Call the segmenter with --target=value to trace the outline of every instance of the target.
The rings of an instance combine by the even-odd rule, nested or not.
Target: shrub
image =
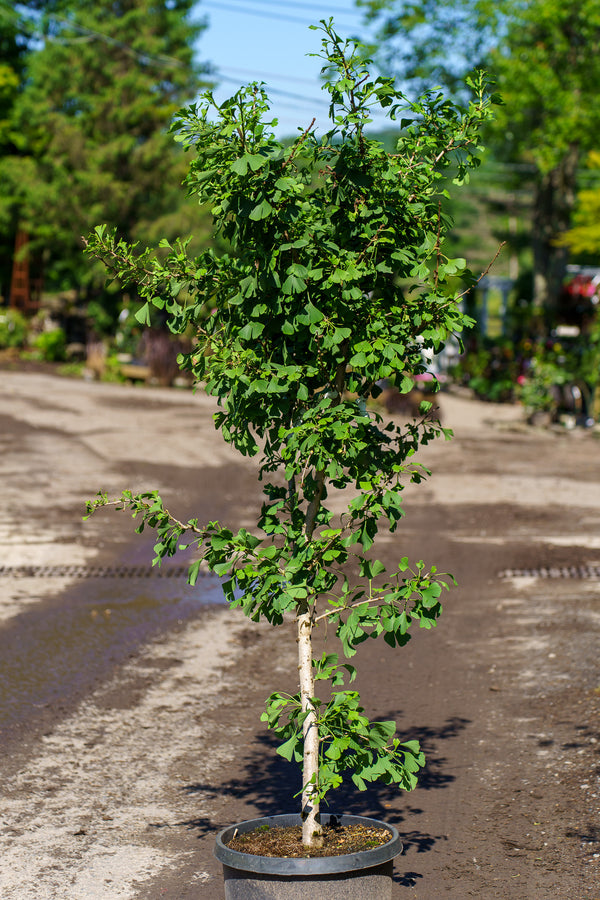
[[[42,332],[34,341],[34,346],[39,355],[44,361],[51,362],[63,362],[66,358],[66,337],[63,328],[57,328],[49,331]]]
[[[0,349],[13,348],[22,348],[26,345],[29,327],[27,319],[17,310],[13,309],[8,309],[4,310],[0,310]]]

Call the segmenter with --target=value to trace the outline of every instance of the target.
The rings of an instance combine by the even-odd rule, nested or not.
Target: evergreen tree
[[[25,84],[13,113],[14,124],[21,137],[21,152],[3,159],[4,192],[31,239],[31,248],[44,251],[47,286],[56,288],[77,287],[89,296],[103,280],[81,260],[82,237],[98,219],[113,224],[127,240],[146,239],[159,220],[170,217],[180,204],[178,191],[183,162],[167,132],[172,116],[183,103],[193,100],[202,84],[201,68],[193,61],[193,46],[204,26],[191,20],[193,0],[98,0],[93,4],[76,2],[30,5],[44,8],[28,20],[43,37],[43,47],[29,54]]]
[[[6,157],[18,154],[19,135],[14,126],[14,109],[23,81],[27,50],[27,39],[23,33],[21,20],[8,0],[0,0],[0,185],[3,180],[2,160]],[[0,189],[0,299],[7,294],[14,244],[15,223],[13,207]]]

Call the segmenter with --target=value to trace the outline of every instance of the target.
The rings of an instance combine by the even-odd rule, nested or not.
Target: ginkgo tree
[[[466,325],[458,294],[449,288],[459,274],[468,279],[465,261],[444,256],[443,239],[450,223],[442,211],[449,165],[459,185],[478,162],[479,127],[492,113],[483,74],[470,81],[474,99],[461,108],[434,91],[410,103],[388,78],[371,76],[361,45],[339,39],[331,21],[321,21],[324,86],[330,96],[330,130],[319,137],[312,122],[287,146],[274,137],[264,86],[253,83],[219,105],[208,92],[200,103],[180,111],[172,127],[176,139],[192,152],[187,191],[211,206],[215,232],[227,240],[232,252],[220,257],[210,249],[190,259],[184,241],[157,251],[130,246],[100,226],[87,247],[123,282],[135,284],[145,301],[137,316],[150,325],[154,308],[163,311],[174,333],[195,332],[195,346],[179,363],[219,402],[215,423],[225,440],[246,456],[256,456],[265,496],[255,531],[234,531],[218,522],[178,521],[154,491],[111,499],[102,494],[89,504],[90,511],[113,502],[156,530],[155,564],[183,546],[196,548],[188,579],[194,583],[201,565],[223,578],[226,600],[254,621],[265,619],[275,627],[296,622],[300,689],[294,696],[274,691],[262,717],[280,739],[279,754],[302,765],[303,842],[309,847],[320,844],[319,804],[348,772],[360,791],[372,780],[413,789],[424,758],[417,741],[400,741],[393,721],[369,721],[357,692],[350,687],[356,671],[348,661],[363,640],[380,637],[393,647],[406,645],[412,625],[431,628],[441,612],[440,597],[450,578],[400,555],[394,571],[387,571],[372,549],[380,527],[394,532],[402,515],[403,484],[420,481],[428,473],[415,459],[417,449],[445,430],[425,414],[407,425],[384,421],[368,404],[385,378],[407,393],[425,368],[424,351],[435,353]],[[389,152],[367,133],[372,109],[383,108],[400,131],[395,151]],[[315,654],[313,632],[326,623],[338,636],[340,653]],[[343,515],[334,516],[330,499],[347,498]]]

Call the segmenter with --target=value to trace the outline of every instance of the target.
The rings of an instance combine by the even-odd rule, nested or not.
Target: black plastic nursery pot
[[[223,865],[226,900],[392,900],[393,859],[403,851],[398,832],[394,827],[371,818],[347,815],[335,816],[340,825],[360,824],[385,828],[390,832],[390,840],[384,845],[363,851],[337,856],[308,858],[266,857],[245,853],[231,849],[227,845],[236,832],[240,834],[262,827],[287,827],[301,825],[300,815],[291,814],[259,818],[228,827],[217,835],[215,855]],[[332,816],[322,815],[322,823],[327,824]]]

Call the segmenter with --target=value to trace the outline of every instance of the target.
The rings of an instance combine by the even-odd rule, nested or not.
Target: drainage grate
[[[172,566],[161,568],[144,566],[140,567],[122,566],[118,567],[73,565],[22,565],[20,566],[0,566],[0,577],[34,578],[49,577],[102,578],[168,578],[172,579],[187,578],[188,566]],[[570,567],[550,567],[507,569],[500,572],[498,578],[530,577],[553,579],[600,579],[600,566],[572,566]],[[208,572],[200,571],[198,576],[207,576]]]
[[[145,566],[141,567],[119,566],[121,567],[71,565],[23,565],[19,566],[0,566],[0,577],[36,578],[41,577],[111,578],[187,578],[188,568],[183,566],[177,567],[173,566],[161,568]],[[207,572],[200,572],[199,575],[207,575]]]
[[[595,579],[600,578],[600,566],[568,566],[566,567],[547,567],[515,569],[508,569],[499,573],[499,578],[509,578],[530,576],[539,578],[554,579]]]

